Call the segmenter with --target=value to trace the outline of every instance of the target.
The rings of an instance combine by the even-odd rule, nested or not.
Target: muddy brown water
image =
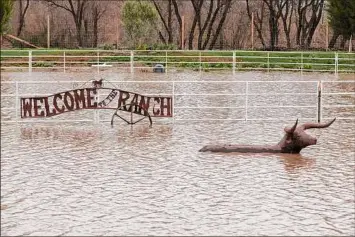
[[[152,129],[145,122],[132,126],[117,123],[112,129],[109,123],[74,122],[62,123],[4,123],[12,117],[2,104],[1,149],[1,235],[227,235],[355,235],[354,187],[355,169],[355,120],[337,120],[331,127],[324,129],[313,129],[306,131],[318,138],[318,144],[302,150],[301,154],[275,154],[201,153],[197,151],[204,145],[214,143],[255,144],[274,144],[282,138],[284,126],[290,125],[295,121],[233,121],[193,122],[188,120],[171,122],[172,118],[153,124]],[[336,76],[331,74],[267,73],[245,72],[234,75],[212,72],[200,74],[196,72],[160,74],[119,74],[103,73],[99,76],[92,73],[23,73],[2,73],[2,82],[20,80],[86,80],[102,77],[112,80],[216,80],[257,81],[278,80],[282,81],[355,80],[352,76]],[[177,85],[176,94],[206,92],[237,93],[242,87],[226,87],[223,83],[213,88],[204,85],[197,88],[190,85]],[[170,84],[159,88],[149,85],[131,88],[139,92],[163,93],[170,88]],[[188,101],[196,105],[219,103],[206,99],[188,100],[182,95],[178,106],[186,105]],[[30,86],[32,92],[42,93],[59,90],[64,87],[58,86]],[[206,116],[182,109],[175,114],[181,118]],[[354,96],[349,98],[337,97],[328,100],[338,104],[347,103],[354,104]],[[338,116],[355,116],[354,109],[335,110]],[[240,111],[220,112],[222,119],[240,115]],[[297,85],[295,90],[313,91],[313,84]],[[315,116],[314,110],[287,115],[291,116]],[[12,87],[2,83],[1,93],[13,93]],[[301,96],[297,99],[293,96],[283,101],[306,103]],[[345,86],[335,85],[339,90],[354,91],[352,84]],[[271,91],[276,90],[272,84],[264,84],[261,90]],[[220,96],[221,103],[240,103]],[[74,112],[76,117],[86,115]],[[259,115],[257,109],[251,116]],[[264,102],[264,98],[254,103]],[[324,115],[334,116],[334,112]],[[209,117],[214,112],[206,112]],[[9,99],[7,106],[12,105]]]

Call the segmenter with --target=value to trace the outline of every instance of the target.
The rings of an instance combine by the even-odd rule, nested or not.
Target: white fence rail
[[[312,121],[323,121],[334,117],[345,120],[355,120],[355,81],[109,81],[114,85],[121,89],[135,92],[145,95],[171,95],[173,99],[173,118],[154,118],[158,120],[175,122],[180,121],[239,121],[293,120],[297,118]],[[73,115],[80,112],[70,112],[71,116],[60,115],[45,119],[34,118],[30,119],[21,119],[19,103],[21,97],[40,96],[47,96],[61,91],[70,90],[86,83],[82,81],[14,81],[12,82],[2,82],[1,107],[2,118],[1,122],[92,122],[105,122],[110,121],[113,111],[109,114],[105,111],[97,110],[89,111],[81,118],[81,114]]]
[[[189,51],[175,50],[150,50],[148,51],[142,50],[35,50],[1,50],[1,68],[4,70],[16,70],[21,69],[29,71],[49,69],[54,70],[66,71],[74,69],[91,69],[99,73],[103,70],[125,70],[131,72],[141,71],[146,72],[152,71],[155,64],[163,64],[166,73],[173,69],[180,68],[188,68],[199,71],[220,70],[227,70],[233,73],[244,70],[254,70],[273,71],[277,70],[288,71],[297,71],[301,72],[308,71],[316,72],[349,73],[355,73],[355,53],[331,52],[315,52],[257,51],[199,51],[193,50]]]

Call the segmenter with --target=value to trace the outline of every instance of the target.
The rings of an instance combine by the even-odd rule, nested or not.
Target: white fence
[[[155,64],[162,64],[165,68],[165,72],[178,68],[188,68],[199,71],[220,70],[228,70],[234,73],[241,70],[257,70],[270,71],[274,70],[291,71],[333,72],[355,73],[355,53],[335,52],[316,52],[258,51],[199,51],[193,50],[189,51],[177,50],[136,50],[132,51],[126,50],[1,50],[1,68],[4,70],[26,70],[30,72],[34,70],[43,70],[47,69],[65,71],[90,68],[98,72],[105,70],[125,70],[131,72],[140,71],[147,72],[151,71]]]
[[[173,118],[154,118],[154,121],[163,121],[176,122],[181,121],[185,123],[191,121],[239,121],[293,120],[297,118],[309,121],[321,121],[333,118],[348,120],[355,120],[355,81],[109,81],[120,89],[139,93],[145,95],[171,95],[173,99]],[[84,84],[83,81],[15,81],[13,82],[2,82],[1,104],[2,122],[84,122],[109,122],[114,111],[91,110],[84,112],[75,111],[45,119],[34,118],[30,119],[20,119],[20,97],[41,96],[47,96],[61,91],[70,90]]]

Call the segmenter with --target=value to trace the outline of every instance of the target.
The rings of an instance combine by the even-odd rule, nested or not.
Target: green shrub
[[[312,65],[310,64],[304,64],[303,67],[303,69],[312,69]]]
[[[35,67],[53,67],[54,65],[53,63],[47,62],[36,62],[32,63],[32,66]]]

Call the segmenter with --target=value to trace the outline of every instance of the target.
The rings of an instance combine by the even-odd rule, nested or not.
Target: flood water
[[[315,118],[315,110],[295,114],[284,112],[272,115],[295,119],[284,121],[190,121],[177,119],[196,118],[212,116],[213,112],[199,113],[182,109],[176,111],[176,121],[170,118],[154,123],[151,129],[146,121],[133,126],[117,123],[112,127],[108,122],[5,123],[13,117],[13,112],[2,108],[1,145],[1,235],[183,235],[297,235],[310,236],[319,235],[346,236],[355,235],[355,120],[338,119],[328,128],[306,130],[318,139],[317,145],[307,147],[298,154],[272,154],[206,153],[197,151],[204,145],[216,143],[251,144],[259,145],[277,143],[283,135],[283,128],[293,124],[297,116]],[[216,73],[170,73],[166,75],[148,74],[113,74],[104,72],[99,76],[113,80],[221,80],[254,81],[278,80],[283,81],[354,80],[353,75],[335,76],[330,74],[268,73],[239,73],[235,75]],[[13,93],[13,88],[3,82],[21,80],[90,80],[99,75],[87,73],[9,73],[2,73],[2,93]],[[176,84],[175,93],[197,92],[226,94],[238,92],[236,88],[222,84],[213,87]],[[324,117],[338,117],[355,116],[354,108],[324,112]],[[158,88],[151,85],[141,85],[132,91],[162,93],[172,85],[168,84]],[[200,105],[209,103],[207,98],[189,101],[182,95],[176,106]],[[62,91],[64,87],[51,85],[44,88],[31,85],[30,90],[40,93]],[[354,97],[333,97],[327,102],[337,104],[346,103],[355,104]],[[303,103],[314,100],[292,95],[282,103]],[[220,118],[234,118],[245,112],[229,111],[219,113]],[[214,107],[220,98],[221,104],[238,103],[238,99],[232,102],[222,95],[210,102]],[[258,118],[266,116],[265,112],[257,109],[249,114]],[[265,84],[259,88],[264,91],[275,91],[274,84]],[[327,87],[353,91],[354,84],[344,86],[331,86]],[[306,84],[299,90],[313,92],[314,84]],[[248,101],[260,105],[267,100],[263,98]],[[12,104],[2,97],[2,106]],[[259,85],[255,84],[250,90],[258,91]],[[74,116],[87,116],[77,110]],[[297,90],[299,85],[292,87]]]

